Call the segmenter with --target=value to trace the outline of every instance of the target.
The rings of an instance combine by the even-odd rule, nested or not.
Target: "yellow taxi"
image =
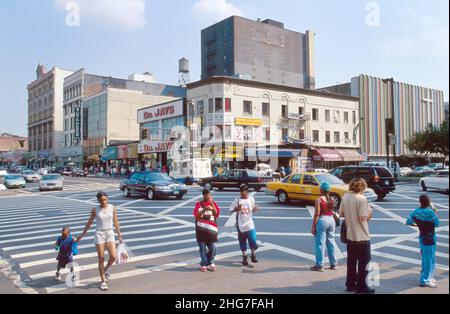
[[[331,186],[330,194],[335,203],[335,209],[338,209],[343,196],[349,192],[349,186],[341,180],[333,175],[313,172],[307,172],[309,173],[294,174],[287,177],[280,182],[272,182],[267,184],[266,194],[277,197],[279,202],[283,204],[287,204],[291,201],[315,202],[316,199],[320,197],[320,185],[325,182],[329,183]],[[364,194],[370,202],[375,200],[376,196],[373,190],[369,189],[364,192]]]

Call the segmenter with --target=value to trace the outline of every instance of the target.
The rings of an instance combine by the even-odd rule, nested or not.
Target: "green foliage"
[[[449,156],[449,140],[448,125],[448,121],[444,121],[439,127],[433,126],[432,124],[428,125],[424,131],[415,133],[411,139],[405,142],[405,144],[409,150],[414,151],[421,154],[440,154],[444,156]]]

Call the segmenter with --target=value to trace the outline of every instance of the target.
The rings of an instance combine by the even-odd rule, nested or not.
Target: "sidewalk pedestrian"
[[[437,216],[437,212],[433,208],[429,195],[421,195],[419,199],[420,207],[413,211],[407,220],[406,224],[409,225],[418,227],[420,232],[419,240],[422,258],[422,267],[420,275],[420,286],[422,287],[437,288],[437,284],[434,278],[435,272],[436,239],[435,228],[439,226],[440,222]]]
[[[327,251],[330,264],[330,270],[337,270],[337,261],[335,255],[335,232],[336,226],[333,209],[334,207],[334,203],[330,195],[331,185],[325,182],[321,184],[320,189],[321,196],[315,201],[315,212],[313,220],[313,224],[311,233],[315,236],[315,247],[316,265],[310,268],[313,271],[323,272],[324,268],[325,248]]]
[[[77,242],[71,235],[69,227],[64,227],[61,232],[61,236],[59,236],[54,244],[55,251],[58,251],[57,260],[58,261],[56,275],[56,280],[61,281],[61,270],[66,268],[67,265],[71,265],[73,262],[73,257],[74,253],[73,250],[74,246]],[[75,281],[75,277],[73,273],[74,271],[73,266],[71,266],[70,272],[72,275],[72,281]]]
[[[366,294],[375,292],[375,290],[369,287],[366,280],[368,275],[367,266],[371,259],[371,246],[369,228],[369,222],[372,217],[372,210],[368,204],[368,201],[362,193],[367,189],[367,184],[365,180],[360,178],[356,178],[351,181],[349,188],[350,192],[343,196],[340,208],[339,215],[345,218],[345,222],[347,230],[347,282],[346,280],[347,291]]]
[[[194,210],[194,216],[196,220],[196,237],[200,251],[201,263],[200,262],[201,272],[206,272],[209,270],[213,272],[216,271],[215,256],[216,258],[216,244],[218,240],[218,227],[217,222],[220,215],[220,209],[217,204],[213,199],[210,191],[205,189],[202,193],[203,197],[203,200],[197,203]]]
[[[254,212],[258,211],[254,198],[249,195],[249,191],[247,186],[242,186],[240,189],[240,197],[235,200],[232,204],[229,211],[236,214],[238,237],[240,246],[243,256],[243,265],[248,267],[247,245],[247,241],[249,245],[251,250],[251,261],[254,263],[258,263],[255,252],[258,248],[255,226],[252,217]]]
[[[116,259],[116,253],[114,227],[118,235],[119,242],[123,244],[123,239],[121,233],[117,213],[117,209],[112,205],[108,203],[108,196],[103,192],[99,192],[97,195],[97,199],[99,203],[98,207],[92,209],[91,215],[82,233],[77,240],[78,242],[86,235],[95,219],[96,225],[95,242],[98,258],[98,266],[101,282],[99,289],[104,291],[108,289],[107,281],[111,280],[110,268],[114,263]],[[108,252],[109,258],[107,265],[105,267],[105,257],[104,259],[105,248]]]

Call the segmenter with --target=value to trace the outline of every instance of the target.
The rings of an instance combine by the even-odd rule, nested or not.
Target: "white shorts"
[[[95,234],[95,243],[96,245],[108,243],[112,242],[115,243],[115,235],[114,230],[110,229],[111,230],[97,230]]]

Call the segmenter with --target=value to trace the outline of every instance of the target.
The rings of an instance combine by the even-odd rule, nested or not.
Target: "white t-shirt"
[[[237,215],[238,219],[237,220],[238,227],[241,232],[247,232],[254,229],[255,228],[254,223],[252,218],[253,210],[256,204],[254,198],[252,197],[247,198],[249,199],[242,199],[240,198],[235,200],[232,204],[230,208],[230,212],[233,212],[236,207],[238,207],[238,205],[242,205],[244,209],[243,210],[238,212]]]
[[[113,228],[114,206],[110,204],[105,208],[97,207],[96,208],[96,227],[97,231],[112,230]]]

